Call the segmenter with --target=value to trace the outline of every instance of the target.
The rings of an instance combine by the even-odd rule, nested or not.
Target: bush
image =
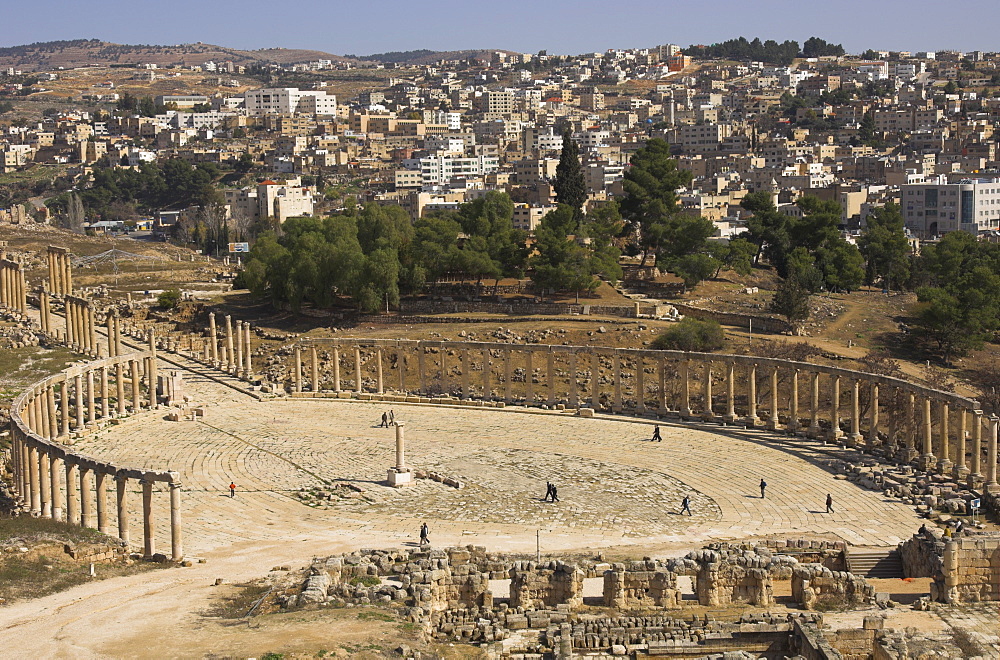
[[[724,346],[724,333],[719,323],[711,320],[700,320],[688,317],[658,336],[652,343],[651,348],[659,350],[680,350],[685,351],[708,352],[719,350]]]
[[[175,289],[171,289],[161,292],[157,298],[157,303],[160,308],[167,309],[174,309],[178,304],[181,298],[181,294],[179,290]]]

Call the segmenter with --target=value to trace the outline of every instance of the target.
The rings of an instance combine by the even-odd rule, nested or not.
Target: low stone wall
[[[948,603],[960,603],[990,601],[1000,601],[1000,535],[991,536],[969,536],[948,540],[945,546],[942,564],[944,580],[937,598]]]
[[[536,303],[502,303],[492,302],[458,301],[402,300],[399,306],[399,313],[409,315],[435,314],[478,313],[534,316],[539,315],[561,316],[576,315],[610,316],[615,317],[636,317],[636,304],[618,306],[610,305],[592,305],[585,303],[573,304],[540,302]],[[654,306],[642,303],[639,307],[640,313],[650,313]]]
[[[669,609],[679,608],[681,604],[681,594],[677,586],[677,574],[665,569],[659,562],[644,561],[625,564],[615,564],[604,573],[604,582],[603,601],[605,606],[623,610],[654,607]]]
[[[730,313],[707,310],[681,303],[674,302],[670,303],[683,315],[702,320],[713,320],[723,325],[748,328],[751,324],[754,331],[764,332],[774,334],[790,334],[794,329],[790,324],[783,320],[777,318]]]

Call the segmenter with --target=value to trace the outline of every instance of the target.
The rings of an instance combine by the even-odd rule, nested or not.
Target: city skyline
[[[939,3],[890,1],[880,3],[878,16],[873,14],[871,4],[853,0],[831,3],[793,3],[786,0],[767,0],[750,5],[733,0],[720,0],[712,5],[695,7],[686,3],[639,0],[618,4],[610,12],[607,4],[593,0],[539,4],[517,0],[497,7],[444,0],[433,12],[417,11],[412,4],[391,0],[376,6],[361,3],[327,2],[296,3],[296,12],[272,18],[276,6],[256,0],[207,4],[181,0],[151,16],[126,0],[100,0],[93,3],[68,5],[51,0],[34,3],[32,11],[14,10],[10,0],[4,0],[6,27],[0,45],[13,46],[56,40],[93,38],[117,43],[166,45],[201,42],[248,50],[278,47],[312,49],[337,54],[367,54],[418,49],[440,50],[495,49],[572,55],[616,48],[641,48],[669,42],[684,45],[718,42],[737,37],[803,41],[813,35],[844,46],[850,54],[871,48],[886,50],[997,50],[991,27],[1000,16],[1000,6],[977,7],[977,21],[969,22],[960,15],[941,13]],[[891,17],[892,30],[887,32],[883,16]]]

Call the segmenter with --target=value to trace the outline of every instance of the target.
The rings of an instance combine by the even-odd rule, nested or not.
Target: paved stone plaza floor
[[[315,538],[330,533],[373,547],[413,541],[421,521],[428,521],[435,544],[482,544],[493,550],[534,550],[538,529],[543,549],[576,549],[628,545],[696,546],[713,539],[736,539],[759,535],[825,535],[861,545],[895,545],[921,525],[912,508],[834,477],[823,466],[827,458],[816,444],[717,426],[661,425],[663,442],[651,442],[652,422],[609,418],[584,419],[568,413],[393,404],[347,400],[256,400],[206,378],[186,371],[186,386],[194,404],[207,406],[204,421],[166,422],[164,410],[144,412],[80,445],[85,452],[131,465],[179,471],[182,475],[185,551],[195,556],[241,542]],[[394,431],[377,427],[382,412],[391,408],[405,425],[407,464],[460,479],[466,486],[459,490],[428,479],[398,490],[383,485],[387,468],[394,464]],[[298,490],[331,482],[352,484],[363,490],[360,498],[340,499],[315,509],[297,499]],[[169,547],[164,508],[156,523],[159,547]],[[542,502],[546,480],[559,486],[560,503]],[[693,516],[678,515],[683,495],[690,494]],[[833,495],[836,513],[825,514],[825,494]],[[761,499],[758,486],[761,477],[769,483],[766,499]],[[229,481],[237,483],[237,498],[228,498]],[[139,506],[138,490],[130,501]]]

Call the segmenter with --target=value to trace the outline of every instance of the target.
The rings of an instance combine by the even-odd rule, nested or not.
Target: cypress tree
[[[554,184],[557,202],[572,207],[578,215],[587,199],[587,192],[579,156],[579,149],[576,143],[571,139],[571,133],[567,130],[563,135],[562,151],[556,171],[556,178]]]

